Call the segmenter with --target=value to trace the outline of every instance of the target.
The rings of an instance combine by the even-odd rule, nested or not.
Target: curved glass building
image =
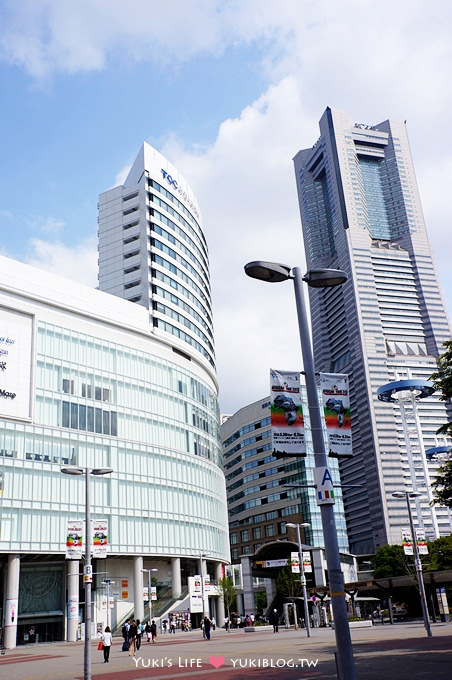
[[[99,209],[99,292],[0,256],[0,562],[6,576],[1,585],[6,645],[27,642],[27,630],[34,624],[40,640],[75,639],[78,625],[83,621],[82,560],[65,558],[69,522],[85,519],[86,479],[89,475],[91,520],[107,520],[108,542],[107,557],[93,562],[93,624],[119,626],[130,614],[143,620],[147,611],[142,595],[151,573],[157,584],[159,600],[154,605],[155,615],[167,614],[171,604],[177,611],[189,611],[189,577],[202,573],[213,581],[221,575],[222,564],[229,561],[228,527],[214,358],[207,250],[196,201],[188,185],[160,154],[145,144],[124,185],[100,195]],[[221,617],[220,602],[214,589],[204,597],[212,615]],[[61,467],[76,465],[86,471],[79,477],[62,474]],[[97,477],[88,472],[97,468],[111,468],[113,473]],[[108,611],[106,581],[110,582]]]

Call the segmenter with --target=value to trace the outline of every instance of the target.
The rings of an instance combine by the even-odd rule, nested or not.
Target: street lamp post
[[[109,616],[110,604],[110,586],[115,584],[115,581],[113,581],[109,579],[105,579],[102,584],[106,586],[107,594],[106,596],[107,600],[107,604],[106,625],[110,626]]]
[[[158,572],[158,568],[154,568],[148,569],[144,568],[143,567],[142,572],[147,572],[148,576],[148,599],[149,619],[149,623],[153,622],[152,621],[152,608],[151,587],[151,573],[154,572]]]
[[[417,498],[423,494],[421,492],[409,491],[399,491],[392,493],[393,498],[406,499],[411,531],[413,548],[414,554],[415,566],[420,594],[423,614],[424,626],[429,637],[432,635],[426,597],[425,589],[422,572],[422,564],[420,558],[415,531],[413,517],[410,505],[410,498]]]
[[[245,271],[248,276],[269,282],[280,282],[293,278],[301,346],[302,352],[313,447],[314,446],[315,480],[321,472],[328,470],[323,431],[323,423],[315,379],[315,371],[313,354],[302,284],[303,280],[313,287],[327,287],[343,284],[347,279],[347,275],[340,270],[326,269],[309,271],[303,278],[300,268],[269,262],[255,261],[245,265]],[[321,503],[320,507],[329,580],[330,593],[334,619],[339,673],[340,680],[355,680],[355,666],[344,589],[344,579],[342,574],[333,505]]]
[[[204,619],[206,614],[205,611],[205,588],[204,584],[203,565],[203,558],[207,557],[206,556],[205,554],[200,554],[199,558],[200,562],[200,571],[201,585],[202,607],[202,620]]]
[[[85,630],[84,653],[84,680],[91,680],[91,622],[92,618],[91,605],[91,592],[92,576],[91,553],[91,537],[90,526],[91,522],[90,513],[90,474],[98,476],[111,473],[113,468],[84,468],[73,465],[69,465],[61,468],[62,473],[76,476],[85,475],[85,562],[84,575],[85,597]]]
[[[309,617],[309,611],[307,599],[306,578],[303,561],[303,554],[302,550],[300,532],[300,528],[308,527],[311,524],[307,523],[286,523],[286,527],[296,528],[297,532],[297,536],[298,548],[300,564],[300,572],[302,588],[303,592],[304,610],[305,622],[307,638],[311,636],[310,622]]]

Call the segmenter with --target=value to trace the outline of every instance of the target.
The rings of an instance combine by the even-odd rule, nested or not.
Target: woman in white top
[[[107,626],[101,636],[103,645],[104,663],[110,662],[109,661],[110,650],[112,643],[112,635],[111,630],[109,626]]]

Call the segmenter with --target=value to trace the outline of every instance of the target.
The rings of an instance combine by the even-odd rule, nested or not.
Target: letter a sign
[[[335,504],[333,481],[331,474],[328,467],[319,467],[314,469],[314,479],[316,487],[316,500],[318,505],[327,504]]]

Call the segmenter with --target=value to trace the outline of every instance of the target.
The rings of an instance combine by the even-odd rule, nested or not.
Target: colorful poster
[[[300,573],[300,562],[299,553],[297,552],[291,552],[291,565],[292,573]]]
[[[418,550],[419,555],[428,555],[428,548],[424,530],[422,529],[417,529],[415,530],[416,534],[416,538]]]
[[[310,552],[305,551],[302,553],[303,565],[303,571],[306,573],[312,573],[312,565]]]
[[[402,540],[404,552],[405,555],[414,555],[412,538],[410,529],[402,529]]]
[[[151,586],[151,601],[156,601],[157,599],[157,587],[155,586]]]
[[[300,389],[300,373],[280,371],[270,369],[270,402],[273,453],[292,455],[306,455],[303,413]]]
[[[334,457],[352,457],[352,451],[351,424],[348,377],[346,374],[332,374],[320,373],[320,381],[325,419],[329,443],[329,454]]]
[[[83,543],[83,521],[79,520],[69,520],[67,526],[66,549],[66,559],[82,559]]]
[[[107,554],[108,536],[108,519],[96,520],[98,519],[92,521],[92,554],[93,558],[106,558]]]

